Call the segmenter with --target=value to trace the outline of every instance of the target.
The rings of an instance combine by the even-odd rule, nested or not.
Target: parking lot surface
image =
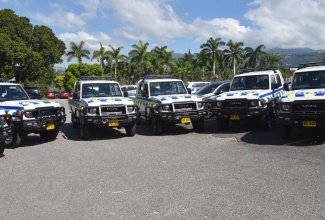
[[[229,129],[222,132],[217,131],[215,119],[206,120],[204,131],[200,133],[193,133],[191,125],[167,126],[162,136],[153,136],[149,124],[138,125],[135,137],[127,137],[124,129],[115,129],[93,130],[93,138],[88,141],[81,141],[78,129],[72,129],[69,110],[66,109],[67,121],[60,129],[59,137],[53,142],[45,142],[37,135],[30,135],[23,139],[20,147],[5,150],[4,156],[0,158],[0,220],[29,219],[194,219],[325,219],[325,143],[325,136],[320,130],[296,131],[291,139],[283,141],[280,137],[275,123],[271,131],[261,131],[258,126],[246,123],[230,124]],[[56,100],[67,108],[67,100]]]

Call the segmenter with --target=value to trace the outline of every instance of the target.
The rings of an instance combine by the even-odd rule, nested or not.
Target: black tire
[[[44,131],[40,132],[40,137],[45,140],[47,141],[51,141],[55,140],[59,133],[59,128],[54,128],[56,129]]]
[[[131,123],[133,124],[130,124],[126,126],[125,125],[125,129],[127,136],[132,137],[135,135],[136,127],[136,123]]]
[[[151,119],[151,124],[152,130],[155,135],[161,135],[162,131],[162,123],[159,119],[158,121],[154,116]]]
[[[284,140],[289,139],[292,135],[292,130],[293,130],[292,126],[286,125],[280,125],[280,130],[282,139]]]
[[[267,131],[271,130],[272,126],[272,118],[270,113],[267,114],[263,117],[261,122],[262,128],[263,130]]]
[[[21,138],[18,134],[14,132],[11,136],[7,137],[4,141],[5,148],[15,148],[19,146],[21,142]]]
[[[203,131],[204,127],[204,118],[202,118],[196,121],[192,121],[193,130],[196,132],[200,132]]]
[[[80,135],[82,140],[89,140],[90,138],[90,126],[85,124],[80,124]]]
[[[229,121],[227,120],[222,119],[217,117],[216,122],[217,122],[217,126],[220,131],[227,129],[229,124]]]
[[[5,149],[5,139],[2,139],[0,142],[0,157],[4,155],[3,154]]]
[[[73,112],[71,112],[71,118],[72,128],[77,128],[78,126],[77,122],[76,121],[75,113]]]

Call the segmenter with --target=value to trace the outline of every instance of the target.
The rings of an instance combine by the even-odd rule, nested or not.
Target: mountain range
[[[280,48],[274,48],[264,51],[267,53],[279,54],[282,57],[281,62],[282,60],[282,65],[287,67],[290,68],[298,67],[300,65],[298,64],[313,62],[319,62],[323,61],[324,58],[325,60],[325,49],[313,50],[315,49],[305,48],[284,49]],[[184,57],[184,54],[180,53],[174,53],[173,56],[175,58],[179,58]]]

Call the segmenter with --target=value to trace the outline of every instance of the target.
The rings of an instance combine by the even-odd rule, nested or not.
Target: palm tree
[[[89,54],[90,54],[89,50],[83,48],[85,42],[83,41],[81,41],[78,46],[76,43],[72,42],[70,42],[70,46],[71,50],[66,53],[66,56],[68,56],[67,60],[69,63],[72,58],[77,58],[78,60],[78,64],[81,64],[82,62],[82,58],[84,57],[88,59],[90,59]]]
[[[111,49],[112,50],[108,51],[109,56],[114,62],[114,71],[115,79],[118,79],[116,78],[117,74],[117,70],[118,62],[121,61],[125,61],[126,63],[127,59],[127,56],[123,54],[120,54],[121,50],[124,47],[122,46],[121,46],[117,48],[115,48],[111,45],[109,45]]]
[[[261,67],[279,66],[283,65],[282,64],[281,59],[281,55],[270,53],[272,54],[267,54],[261,57],[261,59],[260,63]]]
[[[104,61],[109,59],[109,55],[108,51],[105,51],[105,46],[104,48],[100,42],[100,49],[93,52],[93,57],[92,55],[91,62],[93,59],[97,59],[98,62],[100,62],[101,67],[104,68]]]
[[[242,52],[244,50],[240,47],[245,45],[244,44],[243,42],[233,42],[232,40],[228,40],[230,41],[226,44],[229,48],[224,51],[225,55],[225,58],[226,62],[227,62],[233,66],[233,73],[235,76],[236,72],[236,61],[239,65],[243,60]]]
[[[214,78],[215,76],[215,66],[216,58],[219,57],[217,56],[223,52],[217,48],[221,47],[219,46],[224,46],[225,44],[225,42],[221,41],[221,38],[215,38],[217,39],[210,38],[206,43],[201,45],[200,47],[201,47],[203,53],[207,54],[212,61],[212,68]]]
[[[246,60],[245,67],[251,68],[255,68],[260,64],[260,60],[263,55],[267,55],[265,54],[267,53],[261,50],[266,48],[265,47],[263,44],[261,44],[254,49],[250,47],[247,47],[244,49],[245,55]]]
[[[144,70],[145,62],[147,62],[149,58],[149,54],[147,50],[149,45],[149,43],[147,43],[143,44],[141,40],[139,40],[139,45],[134,44],[134,45],[130,46],[133,48],[129,53],[131,63],[139,64],[140,65],[142,74],[144,74]]]
[[[167,51],[167,46],[160,47],[156,46],[151,52],[155,57],[156,55],[158,59],[161,66],[162,70],[161,70],[163,74],[168,72],[166,71],[169,69],[170,69],[173,59],[172,55],[173,51]]]

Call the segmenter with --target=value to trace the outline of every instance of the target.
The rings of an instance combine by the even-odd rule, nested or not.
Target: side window
[[[140,96],[141,96],[142,92],[143,90],[144,92],[144,83],[142,82],[143,83],[139,83],[139,86],[137,91],[137,95]]]
[[[281,79],[279,74],[276,74],[276,79],[279,87],[283,85],[282,84]]]
[[[276,84],[275,76],[273,75],[270,76],[271,84],[271,85]]]
[[[217,94],[221,94],[221,93],[229,91],[229,84],[225,84],[221,86],[217,89]]]

